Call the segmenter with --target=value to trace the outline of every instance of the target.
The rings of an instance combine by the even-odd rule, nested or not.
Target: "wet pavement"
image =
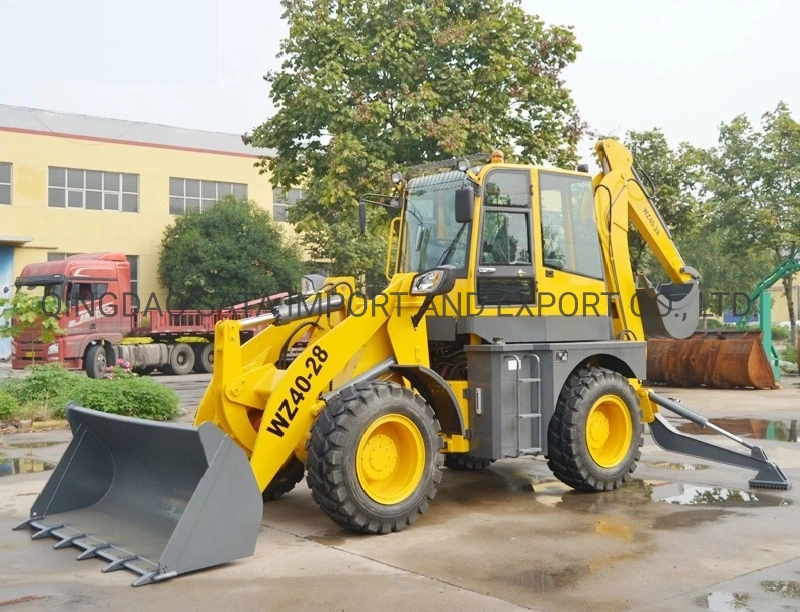
[[[317,509],[304,482],[281,500],[266,504],[255,557],[133,590],[130,573],[101,573],[99,560],[75,561],[76,549],[52,550],[53,540],[29,542],[29,533],[11,531],[9,527],[25,518],[48,474],[28,472],[0,479],[0,563],[4,568],[4,584],[0,585],[0,605],[22,610],[107,608],[117,610],[182,608],[254,610],[340,610],[429,608],[439,610],[773,610],[800,610],[800,484],[787,491],[748,489],[753,472],[664,452],[646,434],[643,455],[634,479],[620,490],[601,494],[578,494],[554,479],[543,459],[500,460],[487,470],[470,473],[445,470],[439,492],[426,514],[405,531],[385,536],[361,536],[341,530]],[[800,417],[800,379],[790,379],[780,391],[658,389],[711,418],[783,422],[791,432],[791,421]],[[56,461],[67,445],[68,430],[6,435],[0,450],[0,460],[30,464]],[[794,483],[800,482],[800,447],[781,435],[758,440]],[[189,421],[208,381],[207,374],[158,379],[177,390],[190,414],[180,420]],[[730,441],[709,435],[705,439],[736,449]]]

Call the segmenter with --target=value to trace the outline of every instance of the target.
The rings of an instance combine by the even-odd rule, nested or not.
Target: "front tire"
[[[563,388],[548,430],[548,465],[558,479],[579,491],[606,491],[616,489],[629,479],[641,455],[642,435],[641,413],[637,396],[626,378],[620,374],[604,368],[591,367],[578,370],[570,376]]]
[[[88,348],[84,361],[84,368],[89,378],[101,379],[107,376],[108,361],[105,347],[101,344],[95,344]]]
[[[287,464],[279,470],[272,480],[262,493],[262,500],[265,502],[277,500],[285,494],[291,491],[305,477],[305,467],[303,463],[293,455]]]
[[[308,482],[314,500],[333,521],[351,531],[380,534],[399,531],[416,521],[427,509],[441,479],[442,456],[438,422],[431,408],[422,397],[399,385],[380,381],[374,381],[345,389],[331,401],[314,423],[308,447]]]

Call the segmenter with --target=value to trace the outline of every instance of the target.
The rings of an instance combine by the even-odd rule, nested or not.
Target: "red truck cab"
[[[35,296],[53,295],[62,312],[57,315],[42,301],[42,316],[59,316],[59,328],[66,332],[51,343],[42,343],[39,332],[32,330],[12,342],[12,368],[20,369],[32,363],[63,362],[69,369],[81,369],[88,351],[95,345],[115,344],[132,330],[134,297],[131,291],[129,262],[121,252],[108,252],[73,256],[62,260],[26,265],[15,284],[18,289]]]

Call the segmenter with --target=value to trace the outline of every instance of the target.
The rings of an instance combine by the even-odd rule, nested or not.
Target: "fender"
[[[452,389],[442,377],[428,367],[416,365],[393,365],[389,369],[401,375],[408,380],[420,394],[432,407],[440,424],[442,433],[452,435],[466,435],[461,411],[459,406],[459,402]]]

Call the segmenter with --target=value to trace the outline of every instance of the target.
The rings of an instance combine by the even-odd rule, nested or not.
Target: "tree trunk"
[[[794,287],[792,275],[788,275],[782,279],[782,280],[787,301],[790,325],[790,342],[791,346],[795,346],[797,343],[797,337],[795,309],[793,291]]]

